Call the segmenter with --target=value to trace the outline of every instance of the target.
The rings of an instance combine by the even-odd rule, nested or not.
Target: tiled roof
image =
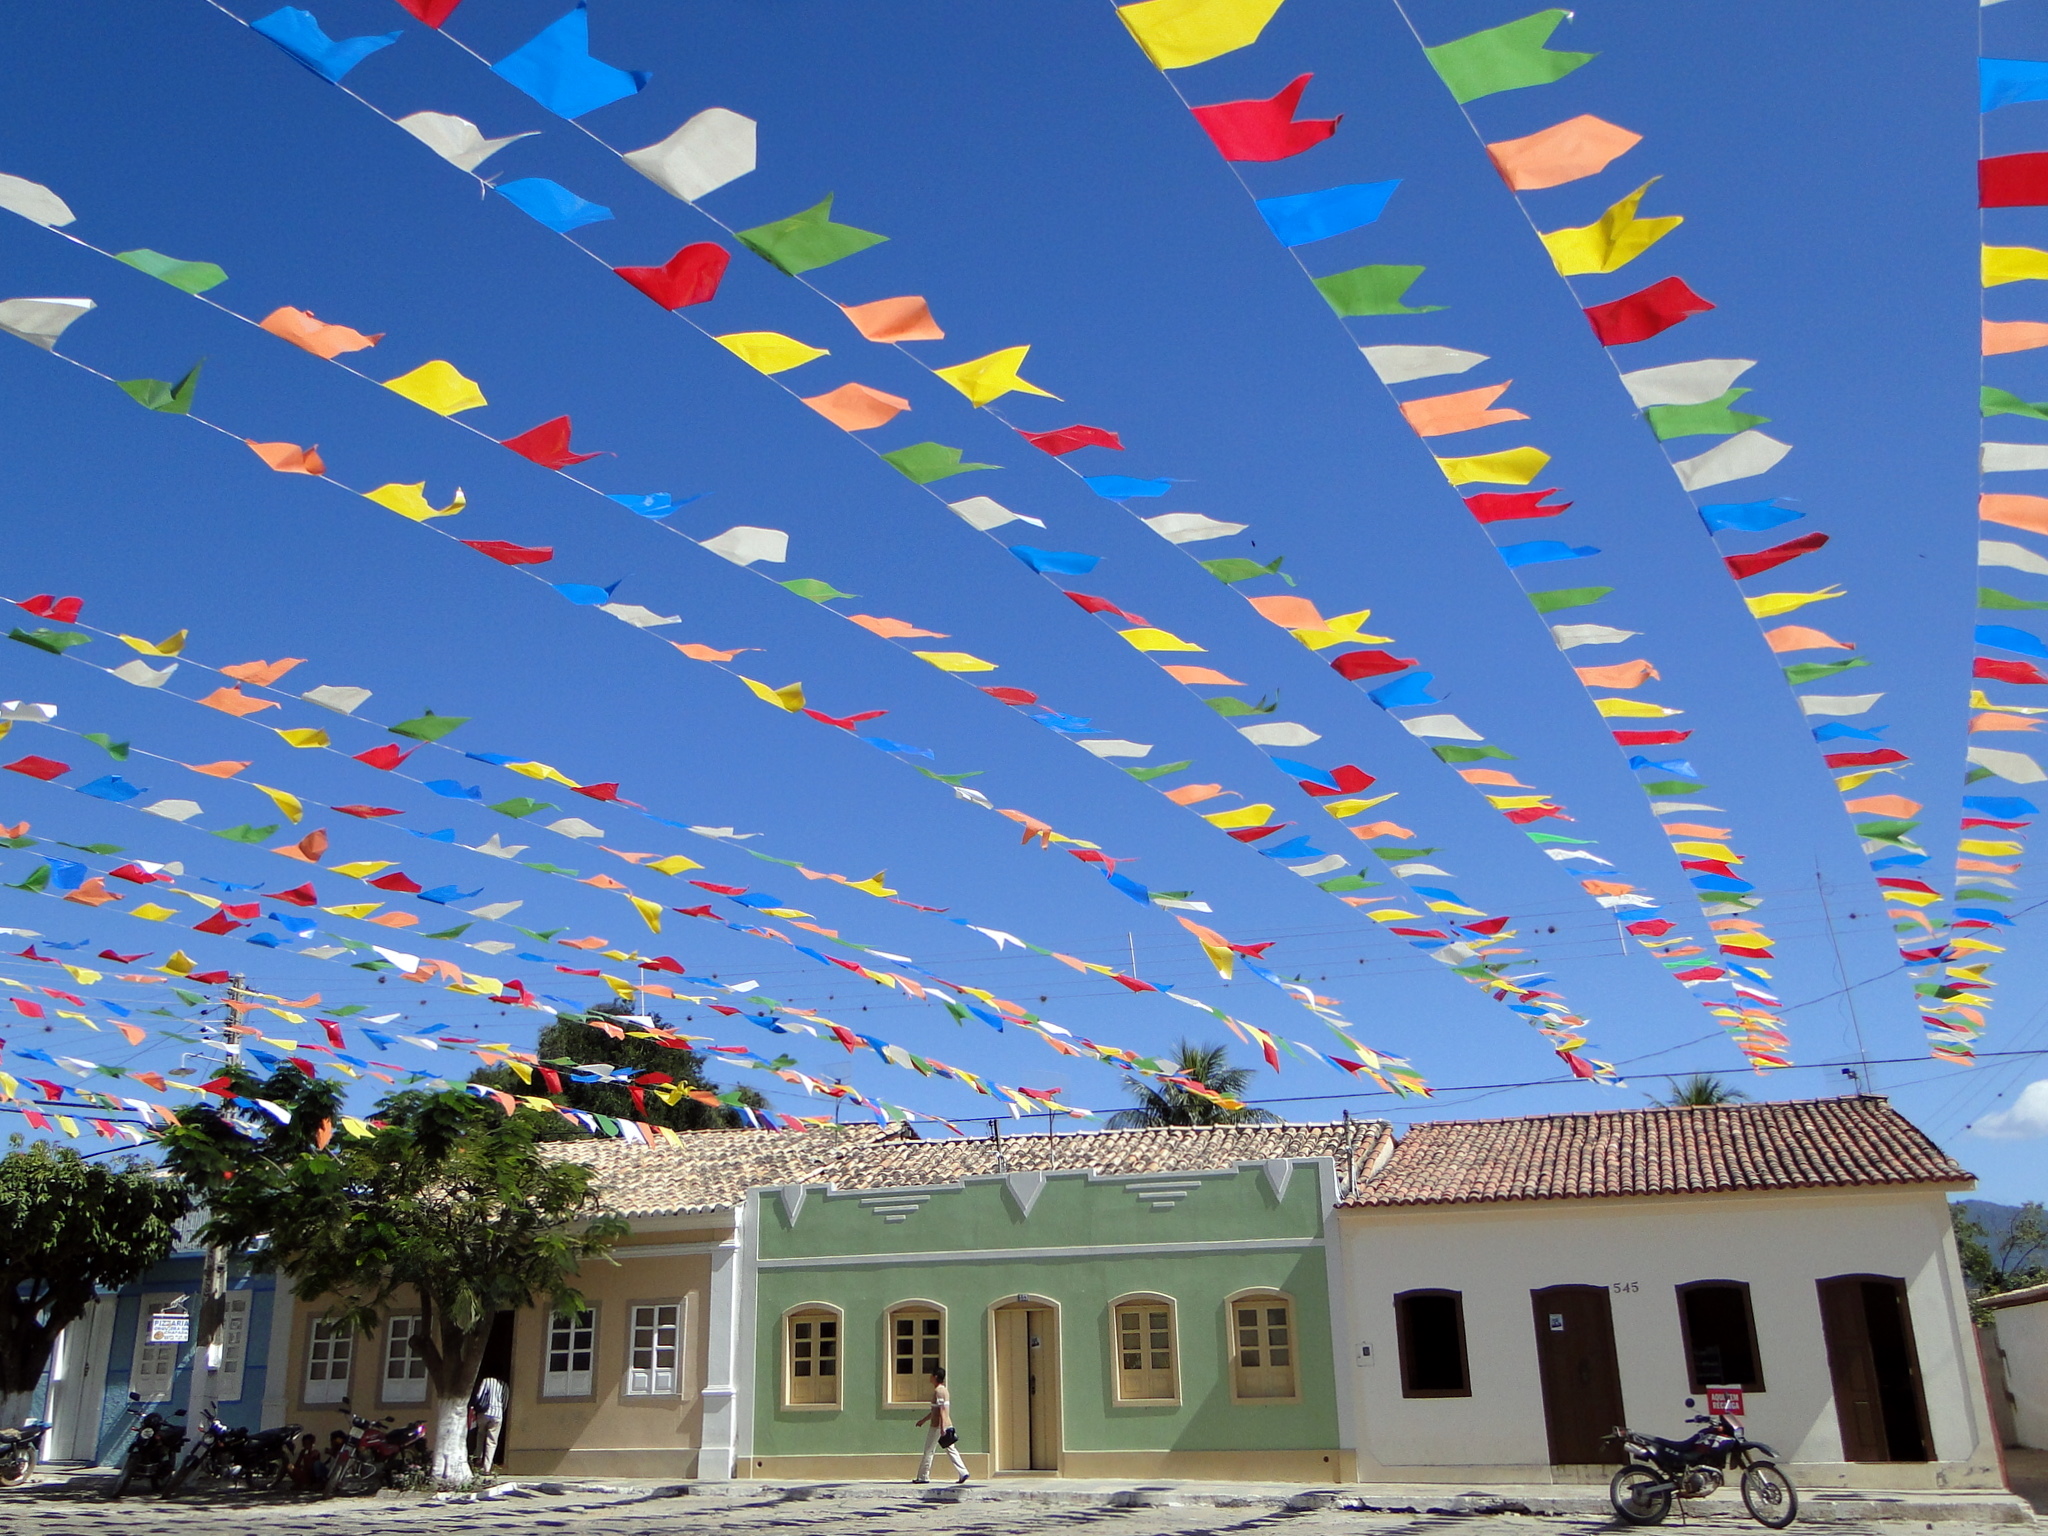
[[[820,1128],[802,1133],[741,1130],[709,1130],[679,1133],[680,1145],[643,1146],[621,1142],[579,1140],[545,1144],[539,1149],[544,1157],[582,1162],[595,1170],[599,1192],[612,1213],[630,1217],[700,1212],[739,1205],[749,1187],[802,1181],[849,1149],[891,1135],[904,1135],[904,1127],[858,1124]]]
[[[851,1148],[815,1174],[814,1179],[843,1190],[917,1187],[951,1183],[969,1177],[1031,1171],[1089,1170],[1104,1175],[1228,1170],[1235,1163],[1285,1158],[1334,1158],[1341,1198],[1350,1193],[1391,1131],[1383,1121],[1353,1121],[1325,1124],[1272,1123],[1202,1127],[1173,1127],[1064,1134],[1006,1135],[996,1138],[870,1141]]]
[[[1423,1122],[1410,1127],[1385,1167],[1348,1203],[1358,1208],[1839,1187],[1968,1183],[1972,1177],[1881,1097],[1864,1096],[1790,1102],[1634,1110],[1490,1120]]]

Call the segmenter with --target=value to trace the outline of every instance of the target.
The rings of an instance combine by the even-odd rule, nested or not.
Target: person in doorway
[[[927,1483],[937,1450],[943,1449],[957,1475],[955,1484],[965,1484],[969,1479],[968,1470],[957,1447],[958,1436],[950,1416],[950,1397],[946,1384],[946,1371],[942,1367],[933,1369],[930,1375],[932,1394],[930,1411],[916,1423],[929,1426],[919,1471],[914,1483]]]
[[[481,1476],[489,1476],[495,1463],[505,1411],[506,1385],[494,1376],[486,1375],[479,1380],[472,1401],[475,1416],[479,1471]]]

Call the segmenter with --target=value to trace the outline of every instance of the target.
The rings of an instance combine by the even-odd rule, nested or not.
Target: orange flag
[[[2048,323],[2029,321],[1996,322],[1982,321],[1983,337],[1982,350],[1985,355],[1997,355],[2040,348],[2048,345]]]
[[[1231,679],[1225,674],[1212,668],[1178,665],[1163,665],[1161,669],[1176,680],[1185,684],[1198,685],[1215,685],[1246,686],[1241,680]]]
[[[324,474],[326,466],[318,452],[317,445],[305,449],[288,442],[260,442],[253,440],[244,440],[247,446],[272,469],[279,472],[298,473],[318,476]]]
[[[883,425],[911,407],[906,399],[857,383],[849,383],[819,396],[803,398],[803,402],[831,422],[849,432],[865,430]]]
[[[250,715],[266,708],[281,707],[274,702],[249,698],[237,687],[219,689],[198,702],[205,706],[240,717]]]
[[[1401,413],[1418,435],[1425,438],[1462,432],[1504,422],[1529,419],[1525,413],[1508,408],[1494,408],[1493,403],[1513,381],[1497,385],[1409,401],[1400,405]]]
[[[262,329],[320,357],[331,360],[340,354],[370,348],[382,339],[383,332],[367,336],[346,326],[320,322],[311,313],[287,306],[278,308],[259,322]]]
[[[295,667],[303,663],[304,658],[284,658],[276,662],[255,661],[225,666],[219,669],[223,675],[257,686],[269,686]]]
[[[1642,136],[1588,114],[1563,122],[1525,137],[1487,145],[1488,152],[1504,181],[1515,191],[1547,188],[1594,175],[1639,143]]]
[[[945,334],[933,318],[926,300],[918,296],[905,296],[879,300],[852,306],[842,306],[843,312],[865,338],[877,342],[890,342],[943,339]]]
[[[1660,679],[1661,675],[1648,660],[1634,660],[1628,662],[1605,666],[1574,669],[1582,683],[1590,686],[1623,689],[1634,688],[1651,679]]]
[[[2018,528],[2037,533],[2048,534],[2048,498],[2015,494],[1985,494],[1980,496],[1980,520]]]
[[[1787,625],[1766,632],[1765,637],[1774,654],[1821,648],[1856,649],[1852,643],[1840,641],[1819,630],[1805,626]]]

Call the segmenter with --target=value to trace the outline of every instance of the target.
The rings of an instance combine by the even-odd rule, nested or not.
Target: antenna
[[[1821,870],[1817,861],[1815,867],[1816,886],[1831,942],[1839,982],[1843,990],[1855,1038],[1860,1073],[1843,1072],[1856,1082],[1858,1094],[1874,1092],[1876,1087],[1858,1010],[1855,991],[1848,979],[1839,939]]]

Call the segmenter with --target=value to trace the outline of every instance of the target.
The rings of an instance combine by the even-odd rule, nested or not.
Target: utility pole
[[[229,1254],[223,1247],[209,1245],[204,1252],[201,1279],[193,1312],[186,1418],[189,1447],[205,1427],[209,1377],[218,1372],[221,1362],[220,1334],[225,1321]],[[222,1031],[226,1066],[239,1066],[241,1058],[241,1009],[227,1006],[228,1021]],[[247,996],[246,979],[237,973],[228,982],[226,1000],[239,1003]]]

